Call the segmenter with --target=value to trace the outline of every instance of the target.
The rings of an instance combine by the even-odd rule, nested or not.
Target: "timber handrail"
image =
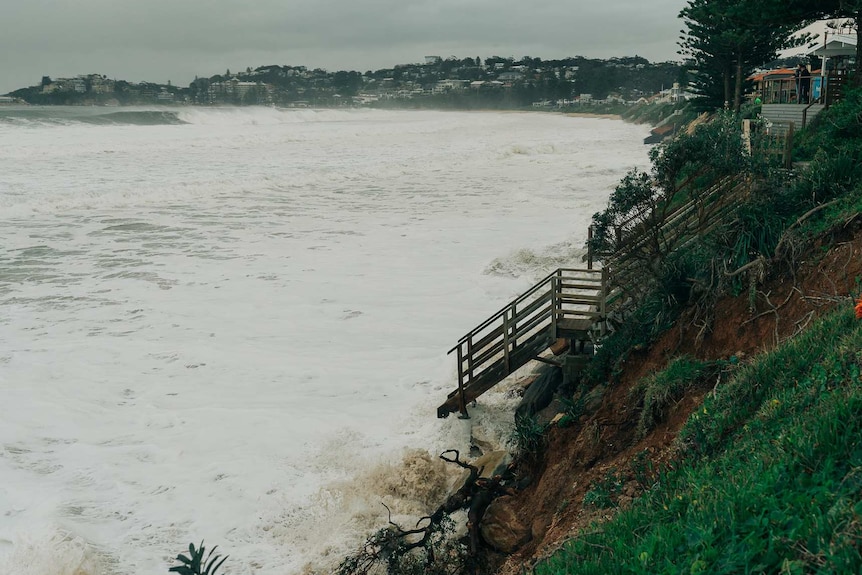
[[[532,359],[556,339],[564,336],[584,338],[595,323],[602,325],[605,318],[608,277],[607,271],[577,268],[560,268],[541,279],[529,289],[460,338],[457,344],[448,353],[457,352],[458,389],[450,394],[446,402],[438,408],[438,416],[444,417],[456,409],[466,416],[466,404],[474,399]]]
[[[485,328],[514,306],[528,298],[538,290],[554,276],[558,271],[554,271],[546,276],[532,287],[526,292],[508,304],[492,315],[482,323],[466,334],[459,339],[458,344],[448,351],[447,355],[454,351],[471,336]]]

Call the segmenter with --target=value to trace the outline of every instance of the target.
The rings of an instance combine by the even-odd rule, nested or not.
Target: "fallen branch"
[[[420,518],[412,529],[405,529],[393,521],[390,508],[383,503],[388,513],[388,526],[381,529],[369,537],[358,552],[344,560],[336,571],[336,575],[368,575],[379,565],[386,564],[389,569],[404,562],[422,561],[426,572],[432,571],[432,566],[436,566],[435,573],[439,571],[438,561],[444,561],[444,568],[455,567],[452,573],[461,572],[474,560],[480,547],[479,524],[483,514],[492,500],[502,494],[512,494],[514,490],[503,485],[509,474],[487,478],[480,477],[484,469],[462,461],[458,450],[446,450],[438,457],[470,471],[462,486],[431,514]],[[470,543],[466,552],[459,542],[451,540],[452,522],[448,515],[464,508],[468,509],[468,531]],[[419,555],[411,555],[415,550]]]
[[[746,271],[759,264],[764,268],[767,260],[761,255],[759,255],[758,258],[744,265],[736,270],[732,272],[728,272],[725,266],[724,275],[727,277],[734,277]],[[762,274],[762,268],[761,271]]]

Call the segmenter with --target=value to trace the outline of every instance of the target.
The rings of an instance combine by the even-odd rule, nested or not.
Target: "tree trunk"
[[[742,78],[743,68],[741,56],[740,54],[737,59],[734,98],[734,111],[738,113],[741,107],[742,91],[742,84],[743,86]]]
[[[724,108],[728,108],[731,100],[731,70],[729,65],[725,70],[723,75],[724,85]]]
[[[856,33],[857,38],[856,51],[856,67],[851,82],[853,86],[858,87],[862,86],[862,6],[860,6],[855,13]]]

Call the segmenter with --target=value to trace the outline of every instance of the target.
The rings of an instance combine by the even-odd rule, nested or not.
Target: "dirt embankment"
[[[809,249],[792,272],[787,265],[774,265],[757,287],[755,298],[749,293],[719,301],[714,311],[714,319],[707,329],[694,325],[692,313],[685,314],[676,325],[649,348],[635,352],[626,360],[622,376],[608,388],[598,409],[567,428],[551,428],[546,456],[528,472],[533,478],[532,483],[518,495],[514,504],[518,515],[532,526],[533,539],[513,555],[496,557],[499,574],[510,575],[522,572],[592,521],[609,517],[615,511],[596,509],[582,503],[593,482],[604,480],[610,471],[625,480],[617,503],[623,508],[641,492],[633,470],[647,458],[657,468],[674,459],[674,439],[681,426],[710,390],[701,388],[690,392],[671,408],[662,422],[642,440],[637,440],[636,431],[640,408],[631,397],[631,390],[638,380],[663,368],[671,358],[686,354],[704,360],[726,359],[734,355],[743,359],[771,348],[802,330],[817,316],[839,305],[852,305],[849,296],[862,290],[862,218],[857,217]]]

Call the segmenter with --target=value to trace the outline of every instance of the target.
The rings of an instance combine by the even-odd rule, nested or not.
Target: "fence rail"
[[[438,409],[438,417],[444,417],[456,410],[467,416],[467,404],[522,366],[539,355],[549,344],[561,337],[587,337],[595,325],[601,331],[606,313],[606,304],[608,273],[604,270],[560,268],[538,282],[534,286],[459,339],[458,344],[448,352],[456,354],[458,387]]]

